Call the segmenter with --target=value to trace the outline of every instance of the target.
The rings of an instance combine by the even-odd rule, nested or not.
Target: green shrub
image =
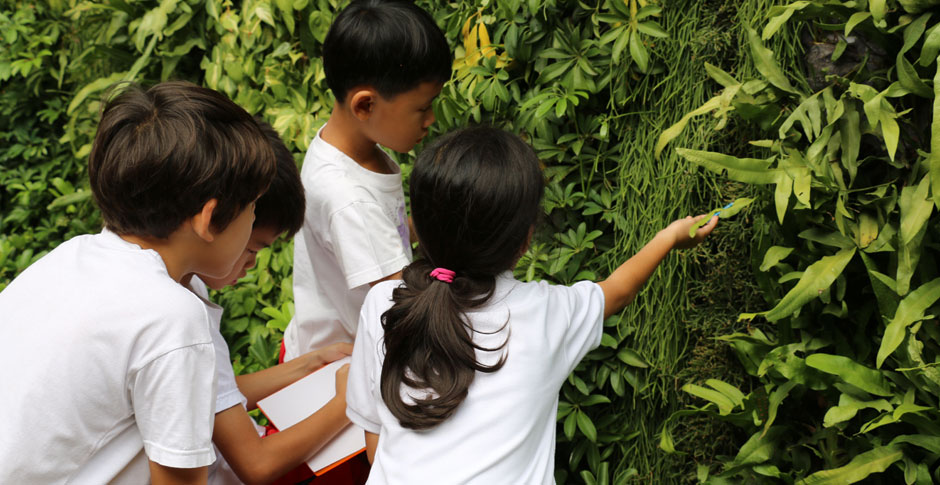
[[[937,103],[940,24],[934,15],[939,2],[881,1],[861,2],[800,1],[771,9],[762,31],[748,31],[748,52],[760,75],[741,77],[709,65],[709,75],[725,89],[693,113],[714,112],[723,119],[731,115],[761,131],[744,157],[684,147],[677,150],[688,161],[737,181],[762,186],[767,210],[754,219],[767,233],[754,244],[762,258],[754,267],[769,310],[739,315],[750,327],[719,338],[731,346],[757,385],[746,393],[720,380],[686,384],[682,389],[706,404],[673,415],[677,423],[691,413],[714,415],[740,428],[749,439],[717,469],[699,468],[700,479],[712,483],[857,483],[934,483],[938,478],[940,373],[936,370],[940,340],[935,318],[940,292],[937,265],[938,224],[934,206],[940,206],[940,110]],[[781,53],[763,45],[782,28],[798,31],[808,45],[802,70],[783,69],[774,58]],[[682,126],[663,132],[662,147]]]

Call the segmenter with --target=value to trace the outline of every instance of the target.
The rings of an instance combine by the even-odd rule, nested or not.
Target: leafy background
[[[604,277],[670,221],[745,197],[757,200],[696,250],[670,255],[631,307],[606,322],[602,346],[582,362],[561,391],[555,476],[559,483],[848,483],[856,481],[928,483],[938,480],[940,375],[935,367],[940,336],[931,310],[938,299],[936,215],[940,170],[933,157],[934,81],[940,36],[933,0],[870,1],[654,0],[469,0],[449,3],[420,1],[444,30],[454,50],[454,75],[436,103],[432,136],[469,123],[491,123],[524,136],[540,154],[548,181],[544,218],[535,243],[516,268],[519,277],[564,283]],[[1,1],[0,15],[0,289],[34,261],[68,237],[98,231],[102,222],[90,199],[85,164],[103,94],[114,82],[184,79],[223,91],[242,106],[272,123],[301,162],[302,154],[333,105],[318,55],[331,20],[345,2],[330,0]],[[291,242],[282,240],[258,255],[258,264],[238,285],[213,295],[226,309],[223,328],[239,373],[273,365],[283,329],[292,315]],[[407,174],[413,154],[397,156]]]

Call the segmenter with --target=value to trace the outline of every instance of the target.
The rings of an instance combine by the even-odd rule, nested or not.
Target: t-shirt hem
[[[145,452],[149,460],[164,466],[176,468],[197,468],[207,466],[213,463],[216,459],[215,453],[212,447],[193,450],[175,450],[163,447],[155,443],[148,441],[143,442]]]
[[[379,280],[402,270],[405,266],[409,264],[409,261],[403,254],[397,258],[384,264],[379,264],[346,276],[347,289],[351,289]]]
[[[244,396],[237,390],[233,390],[218,396],[216,400],[215,412],[217,414],[234,406],[242,404],[245,400]]]
[[[346,413],[351,422],[368,432],[374,434],[380,434],[381,425],[373,422],[357,412],[347,404]]]
[[[591,282],[594,288],[594,296],[600,300],[599,305],[600,311],[594,332],[595,332],[590,349],[592,350],[597,348],[600,346],[604,332],[604,313],[605,303],[603,289],[595,282]]]

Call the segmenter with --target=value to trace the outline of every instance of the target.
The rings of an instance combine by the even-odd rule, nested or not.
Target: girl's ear
[[[213,198],[204,204],[203,208],[195,215],[191,219],[191,225],[195,234],[201,239],[208,243],[214,242],[214,235],[211,229],[212,216],[217,205],[217,199]]]
[[[373,111],[374,105],[378,95],[374,90],[366,88],[355,90],[351,92],[348,98],[349,107],[354,116],[361,121],[367,121],[370,117]]]

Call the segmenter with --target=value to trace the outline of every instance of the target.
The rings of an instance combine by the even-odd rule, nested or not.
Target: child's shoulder
[[[50,317],[79,321],[95,321],[98,326],[121,326],[132,332],[146,327],[157,333],[172,333],[183,327],[191,327],[201,334],[199,330],[208,319],[200,299],[172,279],[167,273],[165,263],[155,251],[143,250],[112,233],[105,231],[94,235],[77,236],[63,243],[24,271],[4,291],[0,306],[11,312],[30,311],[31,302],[41,301]]]

